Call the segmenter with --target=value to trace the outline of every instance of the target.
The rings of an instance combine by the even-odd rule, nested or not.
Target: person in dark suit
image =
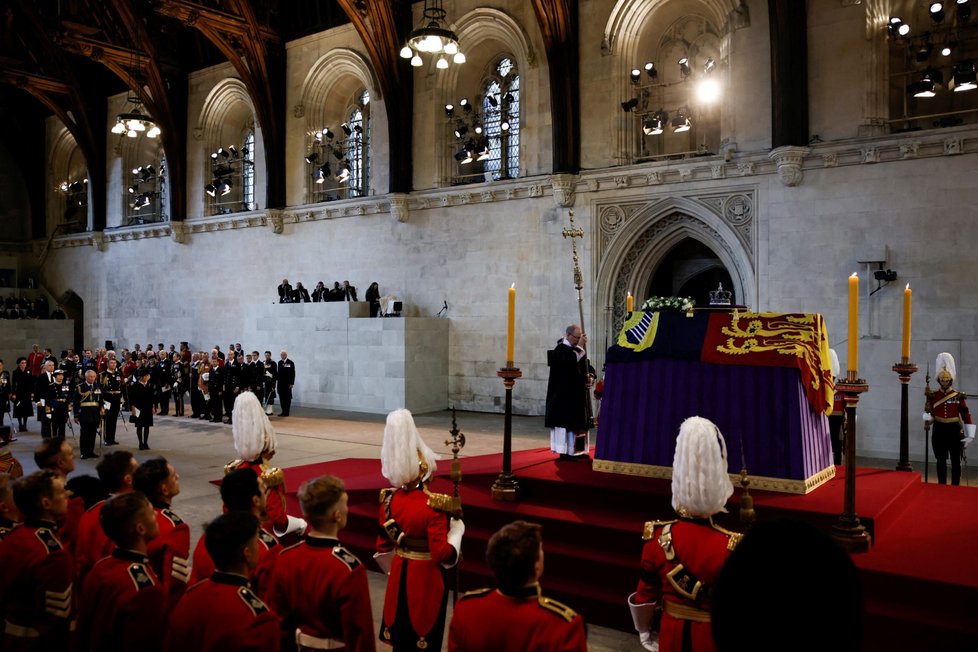
[[[142,367],[137,371],[138,379],[129,390],[130,420],[136,427],[137,438],[139,443],[139,450],[149,450],[148,441],[149,428],[153,425],[153,415],[155,411],[154,399],[155,390],[150,381],[153,371],[153,367],[147,365]]]
[[[278,363],[278,380],[277,391],[280,401],[281,407],[281,411],[279,415],[285,417],[289,416],[292,399],[292,391],[295,381],[295,368],[294,364],[288,357],[287,351],[283,350],[280,355],[281,359]]]
[[[579,325],[573,323],[565,330],[565,335],[548,355],[548,363],[550,370],[546,402],[545,428],[551,428],[551,451],[560,454],[561,459],[578,458],[587,459],[589,447],[589,431],[592,425],[588,412],[588,393],[593,382],[593,371],[586,366],[586,336]]]
[[[293,302],[310,302],[310,296],[308,290],[303,286],[301,282],[297,282],[295,289],[293,291]]]
[[[341,300],[346,301],[351,301],[356,302],[357,300],[356,288],[348,283],[350,282],[344,279],[342,290],[342,296]]]
[[[335,281],[333,288],[329,290],[329,295],[327,299],[329,301],[342,301],[344,297],[344,293],[338,281]]]
[[[329,290],[325,286],[323,281],[319,281],[316,286],[312,293],[312,302],[323,302],[328,300]]]
[[[46,361],[39,375],[35,379],[34,398],[37,403],[37,418],[41,425],[41,432],[43,440],[51,437],[51,423],[53,407],[52,403],[54,396],[54,362]]]
[[[380,305],[379,300],[380,296],[379,285],[377,282],[372,282],[366,291],[365,300],[369,303],[370,317],[376,317],[379,311]]]
[[[286,277],[278,287],[279,303],[288,303],[292,302],[293,288]]]

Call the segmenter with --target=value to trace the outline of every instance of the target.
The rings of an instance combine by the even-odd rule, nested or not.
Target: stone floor
[[[181,492],[174,502],[174,510],[190,524],[194,546],[205,523],[220,512],[221,504],[217,489],[210,481],[222,476],[224,465],[234,457],[230,426],[182,417],[158,417],[150,435],[151,453],[137,451],[134,429],[119,421],[116,435],[123,447],[132,450],[139,460],[158,455],[166,456],[181,476]],[[285,467],[350,458],[379,458],[385,416],[301,408],[293,408],[290,418],[271,418],[279,436],[274,464]],[[502,447],[503,416],[496,414],[461,412],[457,415],[458,428],[467,436],[463,457],[499,452]],[[598,652],[628,652],[642,650],[634,634],[590,625],[588,632],[589,649]],[[513,417],[513,450],[523,450],[548,446],[549,438],[541,417]],[[451,425],[451,411],[416,416],[416,423],[425,441],[436,451],[448,451],[444,443]],[[40,441],[39,424],[31,419],[28,433],[20,433],[10,448],[29,474],[36,469],[31,456],[34,448]],[[379,623],[385,580],[381,574],[370,572],[369,576],[375,621]],[[858,457],[858,465],[893,469],[894,460]],[[96,460],[76,460],[75,475],[95,473]],[[970,467],[962,482],[978,483],[978,472]],[[542,583],[546,590],[546,576]]]

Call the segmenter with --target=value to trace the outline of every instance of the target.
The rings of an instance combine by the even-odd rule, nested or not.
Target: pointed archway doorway
[[[715,252],[706,245],[690,236],[675,245],[665,256],[654,271],[644,287],[640,286],[636,298],[639,304],[647,297],[656,296],[671,296],[692,297],[698,307],[710,303],[710,292],[717,289],[719,285],[728,290],[733,286],[731,275]],[[732,301],[736,304],[736,296]]]
[[[595,207],[595,255],[597,272],[595,280],[595,306],[601,306],[601,312],[595,311],[590,332],[599,335],[591,340],[610,344],[614,342],[625,318],[626,294],[632,291],[637,310],[648,296],[692,296],[698,305],[709,304],[709,292],[721,284],[733,293],[733,303],[750,306],[757,306],[757,287],[755,261],[756,236],[754,214],[757,190],[744,188],[693,196],[624,201]],[[604,349],[595,361],[603,364]]]

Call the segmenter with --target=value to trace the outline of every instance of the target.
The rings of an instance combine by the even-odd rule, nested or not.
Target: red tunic
[[[96,652],[120,652],[125,651],[154,652],[162,649],[162,640],[165,628],[166,598],[159,581],[150,567],[148,558],[140,553],[116,548],[110,555],[97,562],[87,575],[81,587],[79,634],[82,650]]]
[[[955,390],[944,391],[940,389],[932,393],[926,405],[926,409],[938,422],[949,423],[957,422],[959,418],[966,424],[972,423],[969,410],[964,397]]]
[[[260,598],[267,601],[268,584],[271,572],[283,547],[275,536],[263,529],[259,530],[259,561],[250,578],[251,587]],[[194,550],[192,568],[188,586],[191,586],[212,576],[216,568],[206,548],[205,535],[201,535]]]
[[[454,563],[456,556],[455,550],[448,542],[449,515],[428,506],[428,497],[422,489],[383,490],[382,499],[393,492],[389,502],[390,517],[386,501],[382,501],[379,518],[382,528],[392,519],[406,538],[419,544],[395,548],[393,540],[385,535],[378,537],[377,548],[379,552],[395,551],[386,590],[380,639],[386,642],[413,640],[412,645],[424,638],[429,650],[440,647],[443,631],[433,631],[444,612],[447,591],[440,564]],[[403,605],[398,605],[402,582],[407,596],[407,619],[398,618],[399,612],[403,612]]]
[[[95,504],[82,515],[79,521],[73,551],[74,555],[77,581],[81,584],[85,576],[98,561],[112,554],[114,545],[104,532],[101,526],[99,518],[101,510],[106,501],[102,500]]]
[[[282,551],[271,577],[271,587],[268,593],[269,606],[282,618],[283,649],[294,639],[297,627],[305,636],[342,641],[349,652],[372,652],[376,649],[373,631],[373,621],[366,570],[357,557],[341,546],[337,539],[307,536],[305,540]]]
[[[164,648],[167,652],[275,652],[280,650],[280,621],[248,586],[247,577],[217,572],[212,577],[189,588],[170,616]]]
[[[73,553],[80,521],[86,510],[83,499],[79,496],[75,495],[69,490],[68,510],[65,516],[58,521],[58,536],[64,547]]]
[[[583,619],[569,607],[540,595],[539,585],[532,585],[513,595],[506,595],[497,590],[485,589],[461,595],[455,607],[449,631],[448,648],[450,652],[494,652],[505,650],[528,652],[586,652],[587,644]]]
[[[641,563],[642,572],[636,591],[635,604],[641,604],[663,600],[665,610],[661,623],[659,643],[661,652],[682,652],[685,623],[690,622],[691,649],[695,652],[711,652],[715,650],[709,618],[710,603],[708,598],[709,590],[694,589],[697,580],[705,587],[713,587],[718,574],[729,553],[739,540],[740,535],[722,530],[707,520],[693,520],[682,519],[675,521],[646,523],[644,537],[648,542],[644,545]],[[671,615],[671,609],[706,614],[707,620],[703,621]],[[695,598],[683,594],[683,585],[687,594],[696,594]],[[668,574],[675,571],[671,579]]]
[[[185,591],[189,577],[190,533],[188,525],[167,507],[153,506],[160,531],[159,535],[147,544],[147,553],[152,568],[159,579],[164,591],[168,597],[168,608],[172,609]]]
[[[4,652],[66,650],[69,645],[69,633],[75,617],[73,590],[73,564],[71,556],[57,537],[55,523],[46,521],[26,522],[9,533],[0,545],[0,588],[0,612],[6,619],[6,632],[0,635],[0,647]]]

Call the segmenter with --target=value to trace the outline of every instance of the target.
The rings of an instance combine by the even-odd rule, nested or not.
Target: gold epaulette
[[[558,615],[568,622],[573,621],[577,614],[573,609],[555,600],[542,596],[538,596],[538,603],[541,607]]]
[[[491,588],[482,588],[478,589],[469,591],[463,593],[458,596],[458,600],[464,600],[468,598],[476,597],[480,597],[489,594],[494,590]]]
[[[224,470],[224,474],[226,475],[230,473],[238,468],[240,464],[244,461],[240,459],[237,459],[232,461],[225,465]]]
[[[676,523],[679,519],[672,519],[674,520],[653,521],[649,521],[645,523],[642,536],[643,540],[648,541],[652,539],[654,535],[654,529],[669,524]]]
[[[429,492],[426,486],[424,490],[428,498],[427,505],[433,509],[444,512],[450,513],[454,512],[453,499],[451,495]]]
[[[277,467],[272,467],[263,472],[261,476],[266,488],[272,488],[284,484],[285,480],[283,470]]]
[[[380,490],[379,495],[379,502],[382,504],[392,495],[396,492],[396,488],[385,488]]]
[[[711,521],[711,525],[713,529],[727,536],[728,540],[727,549],[730,551],[734,550],[744,536],[743,534],[732,531],[715,524]]]

